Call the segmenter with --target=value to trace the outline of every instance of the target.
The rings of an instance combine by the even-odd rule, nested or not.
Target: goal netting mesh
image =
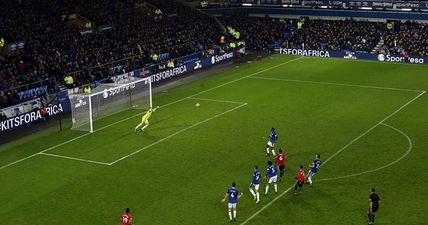
[[[131,77],[119,83],[104,83],[99,85],[88,94],[73,94],[69,95],[72,112],[72,129],[92,132],[95,130],[94,121],[117,113],[132,108],[147,109],[152,106],[151,85],[150,78],[141,78]]]

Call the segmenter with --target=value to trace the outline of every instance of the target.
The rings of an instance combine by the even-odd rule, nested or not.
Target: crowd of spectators
[[[306,20],[302,21],[301,29],[296,28],[289,31],[291,36],[285,41],[284,45],[289,48],[297,48],[319,50],[337,50],[335,51],[345,50],[349,51],[370,52],[376,45],[379,41],[382,34],[385,28],[385,24],[378,22],[357,21],[352,19],[340,20]]]
[[[15,88],[24,85],[28,89],[39,86],[47,87],[47,90],[56,90],[57,83],[70,87],[83,85],[94,81],[109,78],[112,74],[112,67],[122,66],[120,70],[130,70],[153,63],[152,55],[166,53],[173,59],[194,52],[212,48],[219,42],[221,36],[226,35],[215,19],[203,13],[180,4],[175,0],[110,0],[98,1],[76,0],[4,0],[0,15],[0,43],[4,39],[6,43],[21,41],[25,44],[11,51],[7,46],[0,46],[0,108],[16,103],[18,94]],[[222,24],[232,27],[241,34],[240,39],[245,40],[247,48],[255,50],[271,50],[279,46],[318,50],[342,50],[371,52],[383,35],[385,41],[384,52],[392,54],[399,54],[405,51],[412,55],[428,56],[428,25],[414,22],[398,23],[398,28],[391,31],[385,29],[385,23],[352,20],[314,20],[282,19],[266,17],[254,17],[243,13],[220,17]],[[65,22],[62,16],[75,13],[92,22],[93,31],[83,34]],[[105,25],[111,28],[101,32],[95,28]],[[161,12],[150,12],[154,7]]]
[[[257,50],[269,50],[280,43],[283,47],[301,49],[364,52],[369,53],[373,51],[383,36],[385,44],[377,51],[383,53],[401,55],[405,53],[416,56],[428,56],[428,24],[410,21],[402,22],[396,22],[393,29],[387,29],[386,23],[380,22],[373,22],[350,19],[339,20],[303,19],[281,19],[266,17],[252,17],[246,14],[234,14],[220,18],[225,24],[232,27],[241,33],[241,37],[247,42],[247,48]]]
[[[278,45],[282,45],[288,48],[293,48],[319,50],[341,50],[365,52],[369,52],[376,46],[385,30],[385,24],[379,22],[357,21],[352,19],[338,20],[323,20],[317,19],[313,20],[305,19],[282,19],[266,17],[252,17],[246,14],[235,14],[231,16],[226,16],[222,18],[224,23],[233,27],[240,32],[242,37],[246,40],[247,48],[258,50],[270,50]]]
[[[13,94],[9,90],[15,87],[43,80],[54,77],[58,83],[64,84],[64,77],[68,74],[72,74],[74,81],[73,85],[78,86],[111,76],[110,68],[125,63],[125,68],[129,70],[150,63],[150,56],[153,52],[160,53],[168,53],[170,57],[177,57],[203,49],[212,48],[223,32],[211,17],[182,5],[174,1],[158,0],[150,2],[163,11],[162,17],[155,17],[150,14],[136,10],[134,1],[124,1],[108,0],[102,1],[68,0],[47,1],[41,0],[7,0],[2,5],[0,17],[0,38],[4,38],[7,43],[22,41],[26,44],[22,49],[17,49],[13,51],[7,50],[7,46],[0,51],[0,88],[12,104]],[[98,25],[109,25],[113,29],[103,32],[94,29],[92,33],[82,34],[77,30],[73,29],[63,22],[61,16],[76,13]]]
[[[274,18],[266,17],[254,17],[247,14],[232,14],[234,15],[223,17],[222,19],[223,23],[227,25],[232,27],[241,34],[241,38],[246,41],[247,48],[255,50],[267,50],[270,48],[283,37],[282,33],[286,28],[286,24],[282,21],[278,19]]]
[[[410,55],[417,56],[428,56],[428,24],[419,23],[415,22],[408,21],[403,23],[397,22],[399,23],[395,25],[396,29],[386,32],[384,40],[384,45],[380,52],[388,54],[402,54],[405,52]]]

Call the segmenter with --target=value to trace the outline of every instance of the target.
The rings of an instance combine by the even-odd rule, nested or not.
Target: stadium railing
[[[13,87],[3,91],[5,93],[11,93],[10,97],[14,97],[14,102],[17,103],[24,102],[30,99],[39,97],[43,95],[54,93],[57,91],[56,88],[56,80],[53,76],[53,78],[50,78],[43,80],[38,81],[15,87]]]
[[[92,75],[99,76],[98,80],[101,80],[117,75],[150,65],[163,62],[174,56],[170,54],[172,48],[173,49],[188,45],[199,40],[191,40],[180,44],[154,50],[152,53],[156,53],[160,58],[155,62],[151,59],[149,55],[142,51],[140,54],[131,56],[99,65],[85,68],[74,72],[67,73],[78,80],[82,80],[81,77],[85,77],[88,75]],[[189,55],[185,55],[177,58],[185,57]],[[82,84],[78,86],[84,86],[87,84]]]
[[[380,19],[384,20],[388,19],[403,20],[407,20],[428,21],[428,12],[391,11],[380,11],[358,10],[341,10],[323,9],[301,8],[284,8],[262,7],[232,7],[230,8],[217,8],[201,9],[209,14],[214,15],[223,15],[239,13],[267,15],[283,16],[292,17],[311,16],[319,18],[352,18],[359,19],[357,18],[368,19]]]

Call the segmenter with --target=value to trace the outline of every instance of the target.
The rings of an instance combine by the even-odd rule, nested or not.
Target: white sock
[[[251,194],[255,197],[256,195],[253,189],[249,188],[251,189],[249,189]]]
[[[276,183],[274,184],[275,194],[277,191],[277,184]]]
[[[275,156],[276,154],[275,155],[275,150],[273,149],[271,150],[273,155]]]
[[[232,212],[230,210],[229,213],[230,220],[232,220]]]
[[[233,212],[233,218],[237,219],[236,218],[236,214],[237,214],[236,208]]]
[[[256,194],[256,200],[259,201],[260,200],[260,196],[258,191]]]
[[[268,155],[269,153],[269,148],[270,147],[266,148],[266,151]]]
[[[309,177],[307,178],[309,183],[312,184],[312,181],[311,176],[307,176]]]
[[[265,189],[265,194],[267,194],[269,189],[269,185],[267,185]]]

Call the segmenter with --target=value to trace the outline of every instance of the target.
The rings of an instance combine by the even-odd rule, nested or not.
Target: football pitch
[[[233,180],[244,194],[238,203],[237,224],[309,225],[350,224],[367,224],[369,187],[375,187],[381,199],[380,209],[376,216],[376,224],[424,225],[428,219],[428,176],[426,163],[428,144],[428,98],[424,91],[428,89],[428,66],[334,59],[307,58],[276,55],[250,63],[154,95],[153,103],[160,106],[150,119],[151,125],[143,132],[135,132],[134,128],[140,121],[143,111],[131,109],[95,122],[95,132],[91,134],[67,129],[61,132],[55,127],[4,145],[0,146],[0,225],[102,225],[119,224],[119,217],[126,207],[131,208],[135,225],[214,225],[229,224],[227,204],[220,202]],[[265,156],[265,147],[271,126],[275,128],[279,136],[276,148],[282,147],[288,156],[285,177],[279,184],[277,194],[271,187],[267,196],[262,194],[260,203],[256,204],[248,190],[254,165],[259,165],[264,176],[267,162],[273,158]],[[304,186],[302,195],[292,195],[298,166],[302,164],[307,172],[316,152],[324,163],[315,177],[313,187]],[[266,180],[262,180],[260,192],[264,191]]]

